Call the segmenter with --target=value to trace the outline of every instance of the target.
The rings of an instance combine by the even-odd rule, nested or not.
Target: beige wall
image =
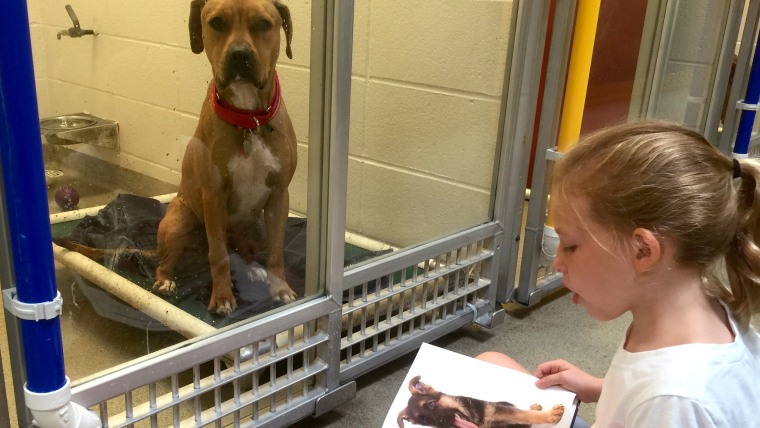
[[[659,91],[654,116],[680,121],[696,127],[701,126],[705,118],[714,80],[714,72],[719,56],[725,24],[724,20],[728,10],[728,2],[719,2],[711,0],[696,0],[688,2],[682,2],[678,5],[671,42],[667,56],[666,73]]]
[[[356,1],[354,41],[348,205],[348,228],[399,246],[407,246],[487,221],[491,181],[511,13],[511,2],[447,0],[429,1],[386,0],[380,1]]]
[[[506,49],[511,2],[474,0],[414,1],[388,0],[357,0],[354,41],[348,228],[396,245],[407,245],[480,223],[486,219]],[[178,182],[180,161],[188,138],[193,132],[210,73],[205,55],[195,55],[190,52],[187,31],[189,0],[139,1],[104,0],[73,3],[68,0],[28,0],[41,117],[82,111],[120,122],[121,152],[90,146],[77,146],[81,150],[168,182]],[[306,190],[311,1],[286,0],[294,18],[294,60],[288,60],[283,51],[279,68],[284,95],[299,141],[299,168],[290,189],[292,210],[306,213]],[[56,33],[72,25],[64,6],[71,2],[83,29],[94,29],[99,35],[57,40]],[[386,193],[406,188],[390,200]],[[458,206],[452,201],[467,201]]]

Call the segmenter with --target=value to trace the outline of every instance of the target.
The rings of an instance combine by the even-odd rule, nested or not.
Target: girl
[[[750,324],[760,290],[760,248],[755,238],[760,238],[760,164],[751,160],[734,161],[720,153],[699,134],[677,124],[655,121],[644,121],[607,128],[588,137],[563,156],[555,166],[551,207],[560,244],[552,267],[563,274],[563,285],[572,292],[572,300],[596,320],[613,320],[629,310],[633,319],[604,379],[596,378],[561,360],[540,364],[535,372],[538,387],[558,385],[577,393],[582,402],[596,402],[596,427],[760,427],[760,337]],[[477,358],[513,368],[525,369],[505,355],[489,351]],[[718,271],[728,279],[726,285],[717,278]]]

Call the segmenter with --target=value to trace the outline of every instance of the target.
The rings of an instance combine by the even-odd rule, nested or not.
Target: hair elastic
[[[736,159],[734,157],[733,162],[733,177],[734,179],[742,177],[741,176],[741,167],[740,162]]]

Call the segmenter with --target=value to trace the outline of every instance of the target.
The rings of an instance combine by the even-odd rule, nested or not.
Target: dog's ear
[[[410,391],[413,395],[418,394],[424,395],[434,393],[436,392],[432,387],[420,381],[421,377],[418,375],[411,379],[408,386]]]
[[[404,428],[404,422],[405,420],[409,420],[407,413],[407,408],[405,408],[398,414],[397,419],[397,423],[399,428]]]
[[[279,2],[275,2],[275,5],[281,17],[282,23],[282,27],[285,33],[286,37],[286,53],[288,58],[292,59],[292,52],[291,48],[292,36],[292,24],[291,15],[288,7],[283,4]]]
[[[189,33],[192,53],[199,54],[204,51],[204,46],[202,36],[202,32],[201,11],[206,1],[204,0],[192,0],[191,3],[189,21]]]
[[[418,390],[417,385],[422,377],[418,375],[418,376],[413,377],[410,381],[408,385],[409,390],[412,395],[422,393]]]

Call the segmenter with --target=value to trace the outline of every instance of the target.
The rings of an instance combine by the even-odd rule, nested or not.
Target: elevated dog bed
[[[157,228],[166,211],[166,205],[154,199],[128,194],[120,194],[94,216],[86,216],[82,219],[54,224],[52,228],[54,243],[76,251],[77,247],[95,250],[84,254],[145,290],[151,291],[157,265],[156,240]],[[176,296],[155,295],[217,329],[283,305],[269,296],[264,257],[259,257],[247,264],[240,255],[230,250],[231,275],[238,307],[232,314],[226,316],[210,313],[207,309],[211,288],[211,281],[205,232],[199,228],[192,247],[187,249],[176,268],[178,291]],[[100,316],[143,329],[160,330],[166,328],[148,316],[84,281],[78,281],[83,292]],[[285,239],[285,270],[286,280],[299,297],[304,297],[304,285],[306,254],[306,219],[291,217],[288,221]],[[368,251],[347,243],[345,265],[351,265],[390,251]]]

